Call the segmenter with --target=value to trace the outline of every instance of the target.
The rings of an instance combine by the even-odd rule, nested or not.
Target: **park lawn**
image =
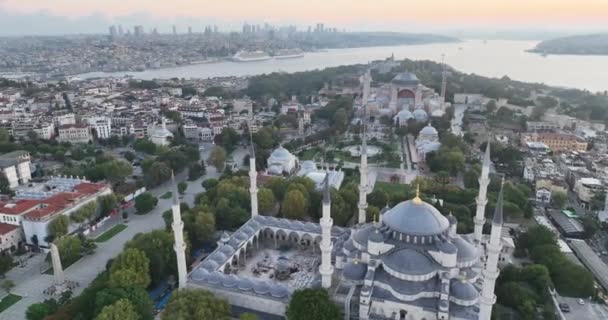
[[[105,232],[95,239],[95,242],[103,242],[107,241],[114,236],[122,231],[127,228],[127,225],[123,224],[118,224]]]
[[[165,193],[161,196],[159,197],[162,199],[170,199],[172,196],[172,192],[169,191]]]
[[[11,294],[10,294],[4,298],[0,301],[0,313],[7,309],[11,306],[16,303],[22,299],[22,297],[17,295]]]

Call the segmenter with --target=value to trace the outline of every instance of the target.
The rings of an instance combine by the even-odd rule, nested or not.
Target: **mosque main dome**
[[[440,213],[436,208],[417,197],[413,199],[398,204],[384,214],[382,220],[385,225],[392,231],[398,232],[406,235],[419,236],[429,236],[442,234],[448,230],[450,226],[449,220]]]

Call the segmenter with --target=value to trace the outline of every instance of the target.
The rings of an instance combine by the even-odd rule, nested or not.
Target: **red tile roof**
[[[0,224],[0,235],[4,235],[18,228],[20,227],[18,226],[9,224],[1,223]]]
[[[0,203],[0,213],[16,215],[22,215],[26,218],[34,220],[39,220],[47,216],[64,211],[85,198],[95,194],[107,187],[105,184],[97,183],[81,183],[73,188],[73,191],[59,193],[45,199],[37,200],[18,200],[14,202],[4,203]]]

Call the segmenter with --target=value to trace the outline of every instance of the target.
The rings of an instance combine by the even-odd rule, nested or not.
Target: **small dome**
[[[388,268],[406,275],[426,275],[432,272],[436,271],[435,264],[427,257],[423,254],[413,249],[400,249],[389,254],[383,257],[382,261]]]
[[[242,279],[240,279],[237,286],[239,290],[247,291],[252,289],[253,287],[253,283],[250,279],[244,278]]]
[[[471,261],[478,258],[478,252],[474,245],[465,240],[462,237],[458,236],[451,240],[458,249],[457,258],[457,262],[466,262]]]
[[[259,294],[266,294],[270,292],[270,286],[264,281],[261,281],[254,283],[253,289],[254,291],[255,292]]]
[[[211,255],[210,259],[218,263],[219,264],[223,263],[227,258],[222,252],[217,251]]]
[[[455,298],[461,300],[468,301],[472,301],[478,299],[479,293],[472,284],[466,281],[456,280],[452,280],[450,291],[451,295]]]
[[[284,286],[280,285],[274,285],[274,286],[270,288],[271,297],[272,296],[276,298],[283,298],[288,296],[289,292]]]
[[[415,74],[408,72],[403,72],[398,74],[393,78],[392,82],[396,84],[409,85],[415,85],[419,84],[419,80]]]
[[[271,153],[270,158],[274,160],[288,160],[292,158],[293,156],[289,151],[281,146],[280,146]]]
[[[370,242],[381,243],[385,241],[383,233],[377,228],[375,228],[374,232],[371,233],[369,237],[369,240]]]
[[[316,171],[317,169],[315,162],[310,160],[305,160],[307,161],[303,161],[299,164],[301,165],[301,169],[307,171]]]
[[[202,268],[203,268],[208,271],[215,271],[219,266],[220,265],[216,262],[212,260],[208,260],[202,264]]]
[[[343,275],[345,279],[356,281],[360,281],[364,279],[367,272],[367,264],[362,263],[358,262],[353,262],[346,264],[343,271]]]
[[[436,235],[445,232],[449,227],[449,221],[433,206],[423,201],[414,199],[402,202],[397,205],[385,213],[382,217],[383,223],[388,226],[390,230],[409,235],[419,236]]]
[[[235,251],[232,247],[228,245],[225,245],[221,247],[219,251],[222,253],[227,256],[231,256]]]
[[[222,286],[229,288],[233,288],[234,287],[238,284],[239,280],[237,276],[233,275],[225,276],[222,282]]]
[[[453,215],[450,213],[447,218],[451,225],[453,225],[457,224],[457,218]]]
[[[416,109],[413,113],[414,118],[419,122],[425,122],[429,119],[428,118],[427,112],[422,109]]]
[[[221,273],[216,271],[216,272],[211,273],[209,277],[207,279],[208,282],[212,284],[218,284],[222,282],[224,278],[224,275]]]
[[[438,135],[438,133],[436,129],[434,127],[429,124],[430,125],[425,126],[419,133],[419,135]]]
[[[373,233],[375,228],[371,225],[367,225],[362,228],[358,229],[357,229],[353,235],[353,240],[362,246],[366,246],[370,235]]]
[[[450,242],[446,241],[444,242],[439,242],[437,245],[438,249],[442,252],[448,254],[456,254],[458,250],[456,246]]]
[[[192,280],[198,281],[202,281],[206,280],[209,275],[209,273],[207,270],[200,268],[198,269],[196,269],[191,275]]]
[[[406,121],[409,119],[415,118],[414,117],[414,115],[409,110],[405,109],[404,109],[397,113],[396,117],[399,118],[400,121]]]

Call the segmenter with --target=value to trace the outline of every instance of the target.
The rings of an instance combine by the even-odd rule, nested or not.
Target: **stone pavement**
[[[99,243],[96,252],[92,255],[83,257],[65,270],[66,279],[78,282],[79,286],[74,292],[74,296],[79,295],[105,267],[107,262],[122,252],[124,244],[131,239],[138,233],[147,232],[164,228],[163,212],[171,208],[172,199],[159,199],[157,207],[147,215],[133,215],[129,216],[128,228],[119,233],[104,243]],[[0,320],[14,320],[25,319],[25,313],[30,304],[43,301],[49,297],[41,293],[52,284],[53,275],[41,274],[33,268],[18,278],[16,271],[13,279],[11,274],[6,278],[14,280],[17,286],[11,292],[24,298],[0,314]],[[188,187],[182,201],[192,206],[196,194],[204,191],[201,185],[203,180],[220,176],[213,167],[207,166],[207,175],[195,181],[187,181]],[[172,189],[170,181],[151,190],[152,194],[157,197]],[[175,178],[177,182],[187,180],[187,169]],[[41,254],[43,260],[45,255]]]

